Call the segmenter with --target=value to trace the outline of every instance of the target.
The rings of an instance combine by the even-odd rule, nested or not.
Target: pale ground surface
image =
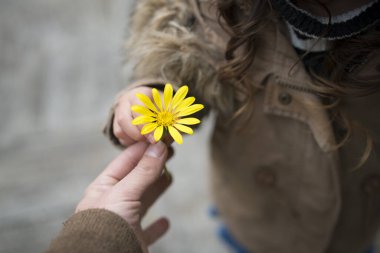
[[[124,86],[120,74],[120,48],[126,22],[125,18],[130,11],[131,1],[123,0],[0,0],[0,209],[0,253],[17,253],[42,252],[60,228],[63,221],[71,215],[86,186],[118,152],[100,133],[108,109],[117,91]],[[207,142],[211,126],[209,121],[196,136],[186,139],[185,144],[176,148],[176,156],[168,166],[174,176],[174,184],[167,193],[150,212],[147,219],[152,220],[166,214],[172,220],[169,234],[152,248],[152,252],[163,253],[177,252],[186,253],[227,253],[226,249],[215,237],[216,222],[208,217],[207,210],[211,204],[207,187]]]
[[[42,252],[60,228],[63,221],[71,215],[85,188],[90,182],[118,152],[101,134],[101,129],[114,96],[124,85],[121,79],[120,63],[121,39],[125,31],[126,17],[130,10],[131,1],[115,0],[0,0],[0,209],[0,253],[19,253]],[[151,221],[163,215],[170,217],[172,230],[152,248],[152,253],[181,252],[188,253],[211,252],[227,252],[215,236],[215,224],[208,216],[207,210],[211,204],[206,186],[207,176],[207,139],[211,124],[206,124],[200,133],[186,139],[184,145],[176,147],[176,156],[168,165],[174,177],[174,183],[167,193],[148,214],[147,220]]]

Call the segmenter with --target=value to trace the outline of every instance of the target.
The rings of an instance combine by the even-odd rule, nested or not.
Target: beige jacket
[[[236,239],[249,250],[256,253],[362,253],[370,245],[379,226],[380,218],[380,94],[345,100],[340,107],[349,118],[359,122],[371,135],[374,147],[368,160],[360,169],[353,171],[366,146],[366,138],[356,129],[349,141],[339,150],[335,149],[335,137],[326,111],[313,91],[310,78],[301,64],[297,64],[290,76],[289,71],[299,59],[290,44],[282,21],[274,19],[259,33],[260,47],[250,71],[252,83],[259,91],[255,96],[248,122],[238,131],[234,121],[226,125],[226,118],[234,107],[234,102],[239,101],[239,94],[228,85],[219,83],[216,77],[216,71],[223,62],[223,53],[228,37],[217,23],[215,9],[206,1],[186,0],[140,0],[132,18],[131,36],[127,49],[129,58],[133,59],[134,69],[133,81],[141,85],[171,82],[178,84],[188,84],[195,95],[217,112],[218,116],[211,144],[213,165],[212,170],[212,187],[216,205],[224,221]],[[375,72],[375,61],[379,62],[379,52],[374,52],[365,65],[356,68],[357,75],[365,76]],[[112,124],[108,124],[107,132],[115,142],[112,133]],[[153,78],[157,81],[144,81],[143,78]]]

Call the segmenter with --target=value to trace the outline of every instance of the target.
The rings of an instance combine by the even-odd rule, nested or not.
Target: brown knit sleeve
[[[132,229],[124,219],[117,215],[104,209],[89,209],[75,214],[64,223],[64,226],[57,237],[52,241],[49,248],[45,253],[101,253],[142,253],[142,250],[137,238]]]

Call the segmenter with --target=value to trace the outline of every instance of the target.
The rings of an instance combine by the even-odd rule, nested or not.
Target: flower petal
[[[161,96],[157,89],[153,88],[152,91],[153,98],[156,105],[161,112],[162,110],[162,105]]]
[[[183,132],[191,135],[193,134],[193,130],[189,127],[179,124],[174,124],[173,126],[177,129]]]
[[[174,96],[172,102],[172,109],[176,108],[183,100],[186,96],[188,92],[188,86],[185,85],[178,89],[178,90]]]
[[[144,105],[148,107],[151,110],[155,112],[158,112],[156,107],[153,103],[149,97],[144,94],[139,93],[135,95],[139,98],[140,101],[144,103]]]
[[[156,114],[152,112],[152,111],[145,107],[140,105],[135,105],[131,107],[131,110],[137,113],[141,114],[145,116],[151,116],[155,117],[156,115]]]
[[[173,93],[173,89],[172,85],[168,83],[168,84],[165,85],[164,92],[164,104],[165,110],[168,110],[171,100],[172,102]]]
[[[153,122],[157,119],[147,116],[139,116],[134,119],[133,119],[132,123],[133,125],[137,125],[149,123]]]
[[[161,138],[163,134],[163,126],[158,126],[155,131],[154,133],[154,137],[155,141],[159,141]]]
[[[179,144],[182,144],[183,143],[183,139],[181,134],[173,127],[172,126],[168,126],[168,129],[171,136],[173,137],[174,141],[175,141]]]
[[[192,105],[185,109],[179,112],[176,116],[179,117],[183,117],[194,113],[203,109],[205,107],[201,104],[195,104],[193,105]]]
[[[158,123],[149,123],[145,125],[144,126],[141,130],[141,134],[144,135],[149,133],[156,129],[158,125],[156,124]]]
[[[195,97],[189,97],[185,99],[184,99],[175,109],[174,113],[181,111],[184,109],[185,109],[191,105],[195,102]]]
[[[199,119],[195,118],[182,118],[177,120],[176,119],[176,123],[187,125],[192,125],[199,124],[201,121]]]

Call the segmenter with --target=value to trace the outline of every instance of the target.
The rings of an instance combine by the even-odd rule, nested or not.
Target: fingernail
[[[162,142],[161,141],[155,144],[151,144],[148,148],[145,153],[148,156],[150,156],[156,158],[162,157],[161,156],[164,152],[166,148],[166,145]]]
[[[148,135],[147,137],[149,142],[152,144],[155,144],[156,142],[153,136],[154,135]]]

